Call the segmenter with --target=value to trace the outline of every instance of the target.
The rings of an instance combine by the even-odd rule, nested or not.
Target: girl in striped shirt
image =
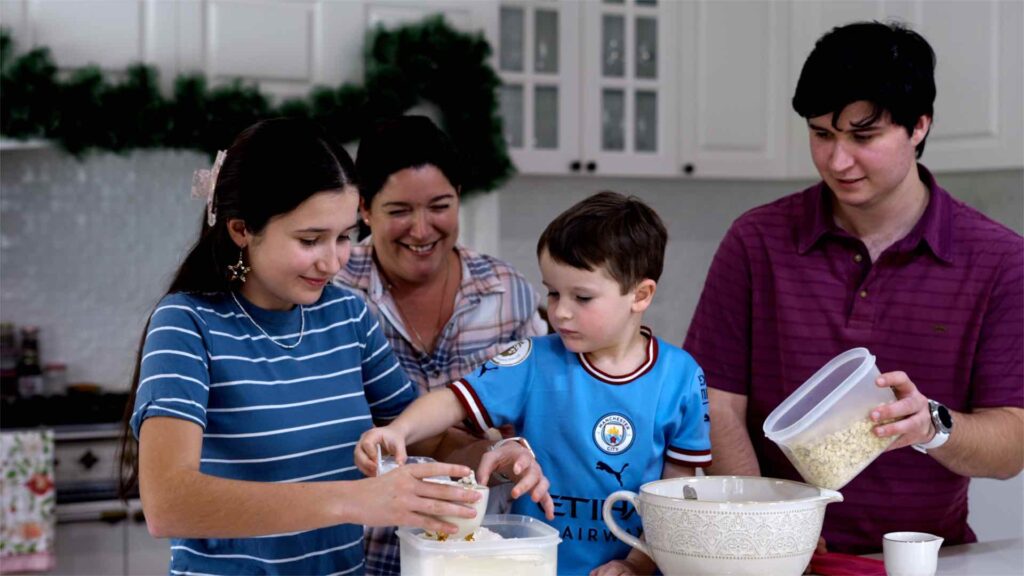
[[[259,123],[244,131],[208,171],[197,173],[193,188],[208,199],[201,233],[147,323],[134,378],[123,461],[126,489],[137,480],[149,530],[154,536],[171,539],[170,574],[341,574],[362,572],[362,524],[411,526],[451,531],[455,528],[426,513],[472,517],[473,511],[456,503],[477,500],[474,492],[421,481],[433,475],[465,476],[467,467],[440,463],[405,466],[380,478],[363,478],[353,463],[353,449],[360,435],[377,423],[389,422],[416,397],[416,387],[407,380],[373,315],[359,297],[328,282],[348,260],[358,201],[353,164],[344,149],[307,121],[279,119]]]

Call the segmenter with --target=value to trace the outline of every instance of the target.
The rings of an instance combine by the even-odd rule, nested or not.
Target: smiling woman
[[[458,244],[459,210],[463,172],[459,156],[449,138],[424,116],[403,116],[380,124],[361,139],[357,158],[361,214],[372,235],[353,248],[352,257],[336,278],[337,283],[357,289],[379,318],[384,331],[407,375],[424,392],[441,387],[473,370],[520,339],[545,333],[547,328],[538,313],[538,295],[520,273],[502,261]],[[367,574],[397,574],[399,569],[397,540],[392,529],[375,529],[368,538]],[[450,446],[465,447],[476,439],[452,428],[445,437]],[[512,443],[502,450],[523,450]],[[492,502],[501,503],[505,498],[491,498]]]

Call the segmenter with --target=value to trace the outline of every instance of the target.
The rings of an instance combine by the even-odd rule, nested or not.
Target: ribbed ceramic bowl
[[[630,491],[618,491],[609,496],[604,506],[604,520],[619,539],[651,556],[665,575],[801,575],[808,564],[817,544],[827,503],[843,501],[839,492],[792,481],[758,477],[706,476],[655,481],[642,486],[639,495]],[[641,516],[646,543],[619,528],[615,521],[620,513],[613,510],[613,504],[621,499],[631,502]],[[688,486],[694,490],[697,499],[685,499],[683,489]]]

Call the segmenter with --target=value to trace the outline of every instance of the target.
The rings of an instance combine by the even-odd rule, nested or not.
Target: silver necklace
[[[301,342],[304,335],[304,325],[305,319],[303,306],[299,305],[300,317],[300,332],[298,340],[294,344],[286,345],[279,342],[269,335],[250,315],[239,301],[234,292],[231,292],[231,296],[246,318],[248,318],[267,339],[278,346],[285,349],[292,349],[297,347]]]
[[[399,301],[392,291],[392,299],[402,320],[412,332],[415,339],[420,346],[424,354],[431,354],[433,348],[429,348],[426,343],[405,312]],[[450,263],[446,257],[445,262],[445,275],[442,287],[441,298],[442,302],[434,328],[435,332],[435,338],[440,338],[441,332],[444,325],[444,306],[443,302],[446,296],[450,274]]]

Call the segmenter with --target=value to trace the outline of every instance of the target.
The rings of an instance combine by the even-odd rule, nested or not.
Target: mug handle
[[[631,491],[623,490],[612,493],[606,500],[603,507],[603,519],[615,536],[622,541],[630,546],[639,550],[647,555],[648,557],[653,558],[651,551],[645,543],[636,537],[630,534],[618,526],[615,521],[612,512],[612,508],[615,502],[625,500],[630,502],[636,508],[638,516],[640,514],[640,508],[637,504],[637,494]]]

